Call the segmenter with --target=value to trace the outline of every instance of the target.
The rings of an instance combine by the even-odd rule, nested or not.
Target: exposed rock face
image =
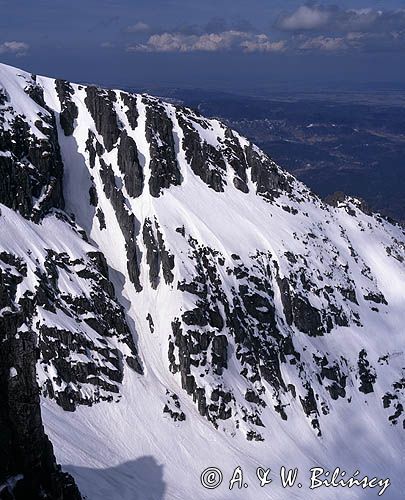
[[[111,165],[107,165],[101,158],[100,162],[101,168],[100,173],[103,183],[104,192],[107,198],[111,203],[114,210],[123,236],[125,240],[127,259],[127,267],[129,276],[137,291],[141,290],[139,263],[140,257],[139,250],[137,244],[137,228],[139,228],[139,223],[133,213],[127,211],[125,197],[120,189],[118,189],[115,183],[115,177]]]
[[[27,265],[22,259],[10,253],[1,252],[0,283],[0,391],[1,395],[0,424],[1,453],[0,464],[0,499],[21,500],[47,497],[57,500],[79,500],[81,496],[71,476],[62,472],[54,457],[52,445],[46,435],[42,424],[35,367],[39,353],[38,349],[37,336],[32,329],[29,318],[32,314],[32,303],[28,292],[16,303],[17,290],[27,273]],[[7,107],[9,102],[6,94],[2,94],[0,116],[0,150],[7,153],[0,153],[0,202],[18,212],[23,216],[38,221],[52,208],[64,208],[62,185],[63,166],[61,160],[54,114],[46,107],[43,97],[43,89],[38,86],[33,75],[24,90],[39,107],[35,127],[41,138],[37,138],[26,122],[24,116],[15,112],[12,107]]]
[[[405,402],[405,378],[402,378],[393,383],[392,386],[391,391],[384,394],[383,398],[383,405],[385,409],[391,409],[391,414],[388,418],[393,425],[397,425],[400,421],[404,414]],[[405,419],[402,419],[402,428],[405,429]],[[383,361],[387,362],[387,358]]]
[[[9,281],[16,309],[23,309],[27,332],[34,334],[40,392],[68,411],[105,401],[118,404],[128,368],[138,374],[155,372],[176,385],[159,399],[158,413],[179,425],[193,418],[187,398],[191,399],[200,415],[231,436],[241,431],[248,441],[270,440],[275,418],[278,425],[299,421],[316,436],[327,435],[332,411],[344,415],[354,403],[358,412],[377,407],[386,424],[404,426],[403,353],[398,327],[402,301],[387,284],[386,273],[398,284],[405,260],[404,229],[368,212],[357,200],[339,196],[327,205],[248,141],[215,120],[207,120],[192,111],[149,97],[23,76],[24,115],[16,100],[5,92],[0,95],[0,168],[0,200],[3,212],[0,222],[4,234],[10,233],[19,244],[14,247],[7,239],[0,257],[0,268]],[[77,223],[63,212],[61,159],[64,158],[66,204],[76,217]],[[384,325],[391,332],[386,345],[380,341],[375,324]],[[145,360],[139,359],[133,335],[138,334]],[[47,107],[56,94],[60,101],[60,112]],[[68,138],[57,138],[57,119]],[[156,349],[149,360],[148,348]]]
[[[224,191],[225,178],[226,174],[226,166],[220,151],[215,148],[202,139],[200,135],[195,128],[191,126],[190,122],[185,119],[183,115],[187,116],[187,110],[179,110],[177,116],[180,125],[184,135],[184,145],[186,152],[186,158],[194,174],[201,178],[201,180],[211,188],[218,192]],[[202,119],[198,121],[202,127],[206,127],[207,123]]]
[[[128,193],[131,197],[135,198],[141,195],[143,190],[143,172],[138,157],[138,153],[135,141],[129,136],[127,134],[124,129],[121,134],[118,150],[118,165],[122,174],[124,175],[125,186]]]
[[[120,95],[123,102],[126,107],[125,113],[127,117],[130,126],[134,131],[138,124],[138,119],[139,115],[137,107],[137,96],[123,92]]]
[[[147,250],[147,261],[149,268],[149,277],[152,288],[156,289],[159,283],[160,270],[161,270],[166,284],[172,283],[174,277],[172,271],[174,267],[174,256],[166,249],[162,233],[156,220],[152,223],[151,219],[146,219],[143,228],[143,240]]]
[[[53,399],[66,410],[73,412],[78,404],[92,405],[100,401],[119,400],[125,365],[141,374],[142,368],[123,308],[117,301],[104,255],[87,244],[87,235],[59,209],[64,209],[63,184],[63,167],[58,138],[55,113],[46,106],[43,90],[32,76],[26,76],[24,92],[35,104],[36,117],[30,119],[13,108],[5,91],[1,92],[0,125],[0,192],[2,235],[14,233],[11,241],[19,251],[0,251],[0,330],[2,334],[0,360],[0,389],[3,401],[0,425],[3,454],[0,470],[0,498],[21,500],[47,497],[57,500],[81,498],[73,479],[56,464],[52,446],[44,431],[41,420],[39,394]],[[73,135],[78,112],[77,106],[72,100],[73,89],[67,81],[55,81],[55,88],[61,102],[60,123],[65,135]],[[69,253],[52,248],[53,242],[44,243],[49,236],[44,226],[50,223],[65,229]],[[29,246],[21,243],[28,232],[38,233],[41,241],[34,254]],[[102,96],[90,91],[90,105],[94,113],[103,108]],[[103,154],[103,148],[93,134],[94,156]],[[98,206],[98,195],[94,188],[89,190],[89,203]],[[110,137],[110,130],[100,116],[98,124],[105,137]],[[32,223],[13,217],[7,206]],[[74,291],[65,285],[75,282]]]
[[[367,358],[367,352],[363,349],[359,354],[358,368],[359,368],[360,385],[359,390],[366,394],[374,391],[373,386],[376,380],[376,374],[374,368],[370,366],[370,364]]]
[[[36,380],[35,366],[37,359],[36,336],[32,330],[23,327],[27,320],[27,311],[25,306],[16,304],[14,295],[19,277],[5,273],[0,270],[0,340],[1,344],[0,357],[0,394],[2,403],[0,407],[0,439],[2,452],[0,458],[0,498],[6,500],[12,499],[19,500],[47,498],[58,500],[79,500],[81,497],[72,477],[62,471],[56,463],[52,446],[43,429],[39,401],[39,390]],[[24,265],[17,261],[17,265],[24,271]]]
[[[9,252],[0,252],[0,329],[2,333],[0,363],[1,372],[0,389],[2,393],[1,432],[7,462],[0,469],[4,474],[0,479],[1,483],[7,481],[16,499],[41,498],[41,489],[55,499],[81,498],[72,479],[60,471],[53,456],[52,446],[44,432],[41,420],[35,368],[37,362],[42,395],[53,399],[66,410],[74,411],[78,404],[91,405],[103,400],[112,401],[119,397],[125,364],[140,374],[142,369],[123,309],[116,302],[114,288],[109,279],[106,261],[100,252],[93,251],[76,258],[45,248],[43,260],[33,259],[29,250],[25,259]],[[73,292],[65,288],[66,280],[82,284],[82,293]],[[22,234],[31,228],[21,227]],[[66,319],[59,324],[57,317]],[[7,487],[0,495],[6,495]],[[3,213],[2,217],[8,217],[8,213]],[[89,296],[85,290],[92,290]]]
[[[123,379],[124,361],[136,371],[142,374],[142,368],[138,359],[136,349],[122,309],[116,302],[114,289],[109,279],[108,270],[103,254],[96,252],[88,253],[88,261],[82,259],[70,260],[66,254],[57,254],[49,250],[44,265],[46,272],[40,272],[39,281],[34,303],[46,310],[55,313],[59,311],[72,315],[83,327],[73,331],[41,322],[39,324],[39,347],[41,351],[40,367],[46,377],[43,391],[44,395],[54,399],[66,410],[74,411],[78,403],[90,405],[103,400],[112,401],[119,392],[119,385]],[[93,290],[90,296],[68,294],[58,287],[62,274],[68,273],[73,278],[81,280]],[[111,338],[122,344],[121,349],[114,346],[107,341]],[[57,378],[48,376],[50,372],[57,372]]]
[[[179,398],[177,394],[171,394],[167,389],[166,394],[168,396],[167,401],[163,409],[163,413],[168,415],[176,422],[181,422],[186,420],[186,415],[181,409],[181,404]]]
[[[63,208],[64,204],[62,185],[63,167],[61,159],[54,113],[45,107],[38,107],[37,119],[34,124],[38,138],[25,120],[23,115],[18,114],[13,108],[9,111],[7,105],[7,96],[4,96],[4,108],[7,112],[7,126],[1,126],[5,121],[6,113],[0,113],[0,151],[7,153],[0,155],[0,202],[27,217],[37,220],[52,207]]]
[[[271,201],[277,196],[280,191],[287,192],[291,191],[291,183],[287,176],[281,175],[275,163],[267,157],[259,152],[250,144],[246,149],[246,160],[248,165],[251,169],[252,181],[256,183],[257,187],[257,194]]]
[[[367,204],[363,199],[350,197],[345,194],[345,193],[338,191],[329,196],[325,198],[325,202],[335,207],[342,206],[346,206],[349,211],[348,202],[354,203],[361,211],[367,215],[371,215],[372,213],[370,208]],[[353,210],[352,213],[353,215]]]
[[[150,172],[149,189],[152,196],[157,197],[161,194],[162,190],[173,186],[181,185],[181,175],[177,161],[173,133],[173,125],[172,121],[168,116],[163,106],[155,100],[144,98],[143,102],[146,108],[146,121],[145,136],[150,146]]]
[[[105,148],[110,152],[118,139],[120,133],[117,120],[117,115],[113,104],[115,101],[115,94],[111,91],[103,90],[92,86],[86,88],[86,94],[85,103],[94,121],[97,132],[102,136]]]
[[[59,116],[60,120],[60,123],[65,135],[68,136],[72,135],[74,130],[74,122],[78,117],[78,109],[75,103],[71,101],[71,96],[73,93],[73,89],[67,81],[63,80],[56,80],[55,83],[56,90],[61,104],[61,111]]]
[[[66,410],[74,411],[78,404],[90,405],[104,400],[111,401],[116,400],[119,395],[125,363],[137,372],[142,374],[142,369],[130,330],[127,324],[122,306],[117,304],[113,285],[109,280],[108,269],[104,256],[95,250],[77,258],[71,258],[65,253],[59,253],[46,248],[43,263],[32,262],[27,255],[27,262],[11,253],[0,252],[0,267],[12,280],[14,293],[20,294],[20,290],[25,290],[16,307],[25,309],[25,324],[35,332],[37,341],[35,349],[40,356],[38,367],[43,395],[53,399]],[[81,286],[81,292],[73,292],[66,287],[66,281],[75,282]],[[36,286],[28,285],[33,278]],[[56,317],[67,318],[62,323]]]

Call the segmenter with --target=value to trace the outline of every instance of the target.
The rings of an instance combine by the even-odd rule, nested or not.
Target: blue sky
[[[292,0],[203,0],[76,0],[68,2],[61,0],[0,0],[0,61],[36,72],[76,80],[131,86],[157,87],[162,86],[193,86],[236,89],[262,87],[274,83],[317,85],[334,82],[364,83],[371,82],[405,82],[405,0],[350,0],[311,2]]]

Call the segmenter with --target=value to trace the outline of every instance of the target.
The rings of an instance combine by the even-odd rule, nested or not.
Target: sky
[[[405,84],[405,0],[342,0],[314,2],[295,0],[6,0],[0,0],[0,61],[37,73],[77,81],[138,88],[191,87],[237,90],[260,88],[276,85],[313,87],[371,85],[385,83]]]

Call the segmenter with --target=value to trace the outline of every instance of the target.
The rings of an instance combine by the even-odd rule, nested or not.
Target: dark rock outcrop
[[[72,100],[71,97],[74,91],[68,81],[57,79],[59,80],[55,80],[55,85],[56,89],[61,105],[61,111],[59,117],[61,126],[64,132],[65,136],[69,136],[73,134],[74,128],[74,122],[78,117],[78,109],[76,105]]]
[[[291,192],[291,186],[287,179],[286,175],[281,173],[275,163],[266,156],[260,154],[253,145],[250,145],[245,148],[246,161],[251,171],[251,178],[254,183],[256,183],[257,194],[270,201],[279,196],[281,192]]]
[[[143,100],[146,107],[146,128],[145,133],[150,149],[150,170],[149,189],[152,196],[157,197],[161,194],[163,189],[181,184],[182,179],[176,155],[175,144],[173,134],[173,126],[172,121],[168,116],[163,106],[156,100],[152,100],[145,98]]]
[[[62,185],[63,169],[54,114],[50,111],[44,108],[35,125],[45,137],[40,139],[36,138],[26,121],[24,116],[16,115],[12,117],[9,129],[0,127],[0,151],[5,151],[7,156],[0,155],[0,202],[18,212],[25,217],[38,221],[51,208],[64,208],[64,202]]]
[[[199,134],[192,124],[184,115],[185,109],[182,113],[179,109],[177,114],[177,118],[184,135],[183,144],[186,154],[186,158],[193,172],[206,184],[215,191],[220,192],[224,191],[226,172],[226,166],[223,158],[220,152],[201,138]]]
[[[110,152],[118,139],[120,134],[117,115],[113,105],[116,100],[115,94],[112,90],[107,91],[93,86],[88,86],[86,89],[86,94],[85,103],[94,121],[97,131],[103,138],[105,148]]]
[[[137,108],[137,96],[132,94],[122,92],[121,95],[120,93],[123,102],[127,107],[126,114],[130,127],[134,130],[137,126],[137,122],[139,114]]]
[[[359,390],[365,394],[373,392],[374,390],[373,386],[376,380],[376,375],[375,370],[370,364],[367,358],[367,353],[364,348],[359,352],[358,366],[360,381],[360,385]]]
[[[28,329],[19,330],[25,321],[24,309],[15,304],[12,296],[13,285],[12,278],[5,276],[0,270],[0,398],[2,402],[0,406],[0,500],[33,500],[47,498],[54,500],[80,500],[81,496],[71,476],[62,472],[55,459],[52,445],[45,433],[42,425],[39,396],[35,367],[38,354],[34,332]]]
[[[160,269],[161,270],[166,284],[172,283],[174,277],[172,271],[174,268],[174,257],[166,248],[162,233],[156,220],[153,222],[147,218],[144,223],[143,230],[143,240],[147,250],[147,263],[149,267],[149,277],[152,288],[156,289],[159,282]]]
[[[137,148],[134,140],[124,131],[121,132],[118,148],[118,165],[122,174],[124,175],[124,183],[129,196],[136,198],[142,194],[144,182],[144,176],[142,168],[139,162]]]
[[[136,242],[137,234],[135,225],[140,226],[133,213],[128,211],[126,205],[125,198],[121,190],[118,189],[115,183],[115,177],[112,168],[101,159],[100,161],[101,167],[100,174],[103,182],[105,194],[110,201],[114,209],[122,233],[125,240],[127,257],[127,267],[129,276],[137,291],[142,289],[139,278],[140,274],[139,264],[140,260],[140,253]]]

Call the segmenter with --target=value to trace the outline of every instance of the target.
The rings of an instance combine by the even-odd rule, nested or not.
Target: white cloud
[[[178,34],[164,33],[162,34],[156,34],[151,36],[145,44],[137,44],[128,46],[126,51],[133,52],[186,52],[191,43],[191,39],[197,38],[195,37]]]
[[[279,19],[277,24],[280,29],[288,31],[322,31],[325,35],[334,36],[338,34],[353,32],[372,32],[388,33],[405,29],[405,9],[389,10],[377,10],[372,8],[354,9],[347,9],[334,5],[306,5],[300,7],[292,13],[285,13]]]
[[[145,33],[149,31],[150,31],[150,27],[148,24],[141,21],[140,21],[135,24],[127,27],[126,31],[130,33]]]
[[[0,44],[0,54],[6,53],[10,53],[15,55],[18,56],[22,56],[26,54],[29,48],[28,44],[24,42],[14,41],[7,41]]]
[[[254,39],[250,40],[246,40],[243,42],[241,44],[245,52],[284,52],[287,48],[287,43],[283,40],[275,42],[271,42],[266,35],[257,35]]]
[[[279,22],[280,27],[285,30],[295,31],[306,30],[311,30],[322,27],[328,23],[330,16],[330,12],[317,7],[305,6],[301,6],[296,11],[289,15],[283,17]]]
[[[227,32],[218,33],[204,34],[198,37],[197,38],[194,43],[191,44],[190,49],[198,51],[215,51],[228,50],[232,48],[240,39],[244,35],[240,32],[234,31],[225,31]]]
[[[220,33],[208,33],[200,35],[187,35],[180,33],[171,33],[155,34],[151,36],[145,44],[137,44],[129,46],[127,50],[131,52],[193,52],[197,51],[214,52],[236,50],[240,50],[246,52],[275,52],[285,50],[285,42],[274,42],[265,34],[256,35],[248,32],[232,30],[228,30]]]
[[[298,47],[303,50],[310,50],[333,51],[338,51],[343,50],[348,48],[346,41],[343,37],[336,37],[320,36],[308,39],[303,43]]]

